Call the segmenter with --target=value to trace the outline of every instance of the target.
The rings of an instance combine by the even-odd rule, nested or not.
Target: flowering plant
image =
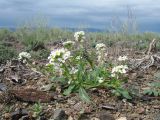
[[[26,63],[31,57],[30,53],[26,52],[23,52],[19,53],[18,59],[24,63]]]
[[[128,67],[127,65],[119,65],[114,67],[113,67],[111,76],[114,77],[118,77],[116,78],[120,77],[117,75],[121,74],[124,74],[128,71],[125,71],[129,68]]]
[[[121,80],[118,80],[118,79],[117,75],[113,76],[113,74],[123,74],[127,72],[125,71],[128,67],[122,66],[113,68],[111,72],[110,70],[110,66],[105,63],[106,47],[106,45],[102,43],[97,44],[96,47],[97,52],[95,53],[98,55],[97,60],[96,62],[94,57],[93,59],[92,56],[92,52],[90,52],[84,47],[85,33],[82,31],[78,32],[76,32],[74,36],[75,38],[75,42],[73,41],[68,41],[63,43],[64,47],[64,48],[57,49],[53,50],[48,58],[49,62],[48,66],[51,67],[54,72],[54,78],[55,80],[60,78],[63,82],[64,83],[66,84],[67,88],[64,92],[65,95],[69,95],[72,92],[79,92],[79,96],[88,103],[90,100],[88,94],[86,93],[86,89],[101,87],[106,87],[110,89],[122,88],[121,87]]]
[[[84,42],[85,36],[85,32],[83,31],[78,31],[80,32],[75,32],[74,37],[75,37],[75,41],[82,42]]]
[[[118,61],[124,61],[128,60],[127,56],[119,56]]]

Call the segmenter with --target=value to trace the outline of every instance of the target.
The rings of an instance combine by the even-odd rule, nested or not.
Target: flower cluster
[[[26,60],[30,59],[31,57],[30,53],[26,52],[22,52],[20,53],[19,54],[18,59],[20,60],[24,63],[26,63]]]
[[[56,61],[64,63],[67,59],[71,57],[71,52],[66,49],[62,48],[61,49],[57,49],[53,50],[48,58],[49,59],[49,63],[54,65]]]
[[[96,45],[97,54],[98,56],[98,60],[97,60],[99,64],[103,65],[102,64],[104,63],[106,54],[105,52],[106,48],[106,45],[102,43],[100,43]]]
[[[62,63],[65,63],[67,59],[69,59],[71,56],[71,52],[64,48],[60,48],[62,49],[57,49],[53,50],[48,58],[49,60],[49,64],[46,65],[52,65],[53,66],[55,71],[58,75],[62,75],[63,73],[63,69],[60,67],[62,67]]]
[[[106,45],[104,43],[100,43],[96,45],[97,52],[98,51],[105,51],[106,49]]]
[[[113,67],[112,71],[111,74],[112,72],[111,76],[114,77],[117,75],[115,74],[125,74],[126,73],[128,68],[127,65],[118,65],[120,66]]]
[[[77,60],[79,60],[83,58],[81,56],[77,56],[76,59]]]
[[[84,31],[78,31],[80,32],[75,32],[74,36],[76,41],[81,42],[83,42],[85,38],[85,34]]]
[[[128,60],[127,56],[119,56],[118,61],[124,61]]]

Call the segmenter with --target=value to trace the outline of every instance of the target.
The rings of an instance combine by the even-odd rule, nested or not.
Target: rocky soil
[[[141,68],[137,68],[129,71],[128,76],[129,80],[125,85],[129,90],[135,93],[135,95],[132,100],[128,100],[114,96],[110,92],[110,91],[104,88],[102,89],[93,89],[88,92],[91,97],[92,103],[88,104],[81,101],[76,93],[74,93],[69,96],[64,96],[62,93],[64,87],[57,83],[51,83],[49,75],[40,69],[44,67],[47,61],[34,61],[32,66],[24,64],[17,60],[11,60],[4,64],[0,64],[0,119],[3,120],[66,120],[160,120],[160,96],[156,97],[145,95],[142,93],[144,89],[148,87],[147,84],[153,82],[160,82],[160,77],[156,77],[157,75],[160,76],[160,70],[155,65],[151,66],[147,69],[143,70]],[[141,55],[135,51],[127,50],[117,53],[120,54],[126,54],[130,57],[135,58],[140,58]],[[40,101],[41,108],[39,111],[41,112],[37,115],[35,115],[39,112],[35,110],[35,103],[38,103]],[[114,59],[114,55],[110,53],[109,58]]]

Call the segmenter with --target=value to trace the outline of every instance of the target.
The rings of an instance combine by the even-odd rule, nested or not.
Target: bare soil
[[[155,78],[155,74],[160,74],[160,70],[156,66],[152,66],[147,69],[143,70],[137,68],[133,70],[128,73],[128,82],[124,85],[129,90],[136,93],[132,100],[126,100],[112,95],[109,90],[105,89],[94,89],[87,91],[91,97],[92,103],[88,104],[81,101],[76,93],[74,93],[69,96],[65,96],[62,94],[63,88],[60,84],[56,83],[51,83],[51,80],[49,79],[49,75],[42,72],[39,68],[43,68],[47,62],[45,61],[33,61],[34,66],[28,66],[22,63],[17,60],[11,60],[4,64],[0,65],[0,120],[35,120],[39,118],[32,117],[34,113],[33,108],[34,103],[41,101],[42,109],[43,107],[41,114],[39,115],[41,120],[50,120],[54,118],[55,110],[59,109],[64,110],[68,120],[112,120],[117,119],[121,117],[125,117],[129,120],[160,120],[160,96],[156,97],[144,95],[142,93],[144,88],[148,87],[147,84],[153,82],[159,82],[160,80]],[[127,55],[131,58],[141,58],[141,54],[136,51],[132,49],[120,49],[110,48],[108,58],[112,60],[119,55]],[[49,91],[50,84],[53,84],[54,87]],[[66,118],[62,118],[60,119],[65,120]]]

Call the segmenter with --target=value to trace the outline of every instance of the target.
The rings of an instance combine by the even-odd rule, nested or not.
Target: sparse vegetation
[[[0,63],[4,63],[8,60],[9,60],[17,56],[17,53],[15,49],[11,47],[7,47],[1,44],[0,45]]]
[[[84,113],[89,109],[88,106],[94,111],[101,109],[98,105],[107,103],[121,106],[122,111],[118,109],[118,111],[126,114],[129,110],[130,114],[137,111],[133,106],[139,107],[139,105],[147,110],[146,103],[142,100],[143,94],[150,99],[154,95],[153,103],[157,105],[160,93],[159,88],[159,72],[158,74],[159,67],[154,66],[152,58],[154,57],[156,64],[159,59],[160,43],[160,34],[148,32],[144,33],[133,32],[134,30],[125,23],[116,31],[92,32],[85,32],[81,31],[74,34],[75,31],[71,30],[56,28],[49,28],[45,22],[40,21],[40,22],[32,24],[28,23],[14,31],[4,29],[0,30],[0,63],[6,63],[6,60],[11,60],[4,68],[0,69],[1,81],[10,86],[10,89],[16,89],[17,85],[23,87],[19,89],[27,88],[33,92],[29,93],[24,93],[24,99],[20,99],[23,94],[13,94],[13,99],[20,101],[26,100],[30,109],[26,108],[32,112],[31,117],[32,118],[40,119],[43,112],[48,118],[52,117],[50,114],[51,110],[48,106],[56,108],[64,107],[66,110],[70,107],[76,106],[76,104],[80,104],[80,112],[73,109],[76,114]],[[157,39],[156,48],[156,57],[151,55],[151,57],[144,57],[149,44],[153,39]],[[15,109],[11,103],[11,106],[6,106],[2,114],[13,112]],[[138,64],[136,69],[131,68],[131,60],[138,60],[140,64]],[[24,55],[26,55],[27,60],[31,60],[28,64],[25,62],[21,63],[24,59]],[[141,90],[148,82],[150,83],[145,91],[141,92]],[[139,66],[148,66],[144,64],[149,64],[149,66],[142,70]],[[18,61],[12,61],[12,58],[18,58],[18,54],[20,55]],[[34,91],[34,87],[39,90],[39,95]],[[156,77],[152,75],[152,71],[157,72]],[[21,73],[21,69],[25,69],[25,74]],[[43,100],[51,103],[42,104]],[[127,104],[130,104],[131,110],[127,108]],[[69,115],[73,115],[73,112],[67,111]],[[21,86],[20,80],[24,80],[23,85]],[[131,87],[137,91],[133,93]],[[36,103],[34,105],[29,103],[31,101]],[[76,99],[74,104],[70,103]],[[137,104],[131,106],[132,102]],[[48,93],[51,93],[51,99]],[[19,46],[14,47],[15,44]],[[26,54],[22,51],[28,52]],[[140,59],[143,57],[147,59]],[[148,74],[144,72],[149,71]],[[155,82],[152,83],[153,78]],[[31,73],[27,74],[26,71]],[[31,55],[31,57],[27,57],[27,56]],[[18,81],[15,84],[14,81]],[[53,105],[52,102],[56,102]],[[0,90],[1,92],[1,85]]]
[[[151,96],[160,96],[160,82],[154,82],[149,84],[148,83],[149,88],[144,90],[144,94],[147,94]]]

